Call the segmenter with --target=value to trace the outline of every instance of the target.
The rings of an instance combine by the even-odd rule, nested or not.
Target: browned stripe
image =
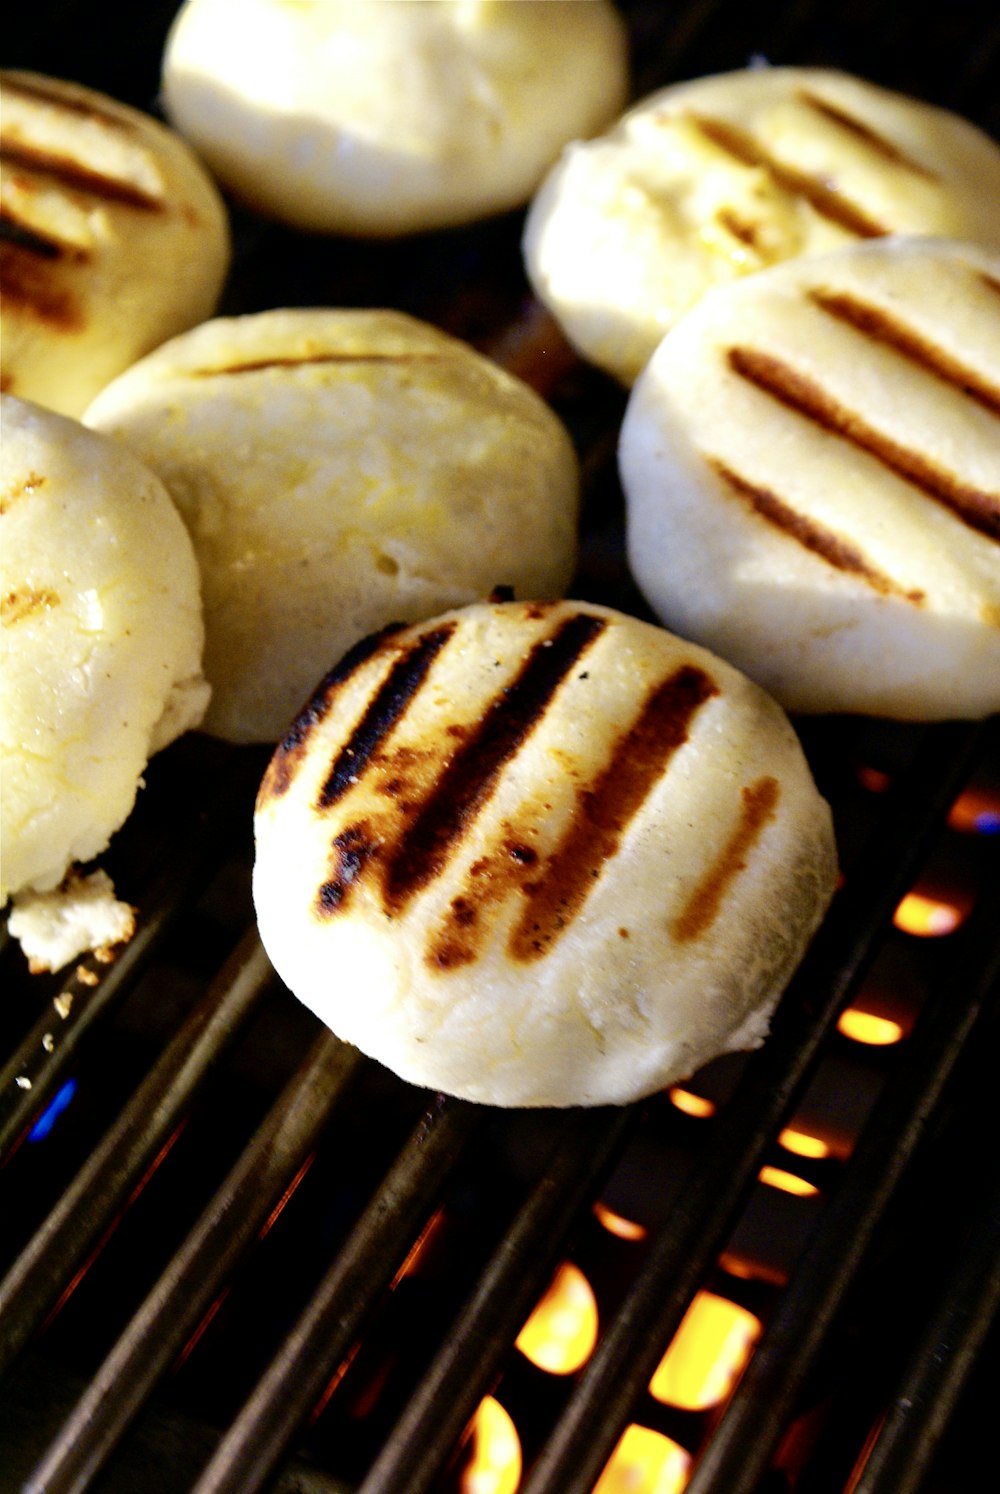
[[[869,238],[883,236],[888,230],[848,199],[819,180],[782,163],[769,154],[750,134],[727,122],[706,116],[689,115],[690,122],[712,143],[742,164],[766,171],[781,189],[804,199],[816,213],[858,237]]]
[[[800,89],[797,95],[800,101],[861,141],[882,158],[904,169],[928,179],[936,180],[938,174],[900,149],[895,143],[877,132],[869,125],[807,89]]]
[[[0,620],[4,626],[11,626],[39,612],[48,611],[60,604],[61,599],[56,592],[45,589],[22,588],[11,592],[0,598]]]
[[[142,211],[159,212],[164,210],[163,199],[149,194],[133,183],[94,171],[76,159],[42,150],[19,141],[4,143],[0,151],[0,162],[12,169],[26,171],[55,181],[67,191],[83,194]]]
[[[800,512],[767,487],[752,482],[717,459],[709,458],[709,463],[722,479],[763,518],[835,568],[859,576],[882,595],[897,594],[916,604],[924,601],[924,593],[917,590],[906,590],[872,564],[855,544]]]
[[[735,211],[730,208],[723,208],[716,215],[717,221],[732,237],[752,248],[757,249],[759,244],[761,225],[739,217]]]
[[[882,465],[949,510],[967,526],[993,540],[1000,540],[1000,496],[970,487],[920,453],[905,447],[868,424],[863,416],[847,408],[814,381],[774,355],[753,348],[732,347],[727,358],[733,371],[789,408],[879,461]]]
[[[380,353],[341,353],[330,351],[311,355],[274,357],[208,368],[193,369],[188,371],[191,377],[220,377],[265,371],[269,369],[328,364],[384,364],[407,365],[419,363],[434,363],[444,361],[449,355],[438,352]]]
[[[4,93],[38,101],[67,113],[104,122],[124,131],[131,132],[134,128],[133,122],[126,116],[106,108],[102,108],[96,100],[69,96],[58,87],[48,85],[45,79],[35,76],[30,79],[12,76],[9,72],[0,72],[0,89]]]
[[[978,277],[988,291],[1000,296],[1000,280],[986,272],[980,271]]]
[[[491,703],[474,731],[462,742],[429,792],[414,808],[412,820],[388,858],[385,885],[386,909],[391,912],[400,910],[412,896],[441,873],[456,845],[494,792],[503,769],[540,724],[559,685],[607,626],[606,619],[585,613],[575,613],[534,646],[516,678]]]
[[[513,958],[527,962],[543,957],[576,918],[589,893],[618,848],[627,827],[656,784],[662,779],[673,756],[688,739],[692,720],[707,700],[719,693],[713,678],[697,667],[684,665],[650,692],[636,721],[617,743],[609,763],[592,784],[580,793],[572,822],[541,873],[524,887],[529,902],[510,936],[508,948]]]
[[[4,515],[17,503],[24,499],[29,497],[43,487],[46,481],[45,477],[32,471],[20,480],[0,496],[0,516]]]
[[[452,622],[424,634],[398,657],[347,742],[337,755],[317,797],[316,808],[321,812],[327,810],[364,775],[377,751],[384,743],[422,685],[434,660],[456,630]]]
[[[870,339],[892,349],[917,366],[945,381],[995,415],[1000,415],[1000,389],[988,382],[982,374],[966,365],[925,336],[896,318],[883,308],[864,301],[848,293],[817,288],[809,291],[809,297],[822,311],[857,330]]]
[[[670,931],[677,943],[687,943],[703,935],[717,919],[726,893],[736,878],[746,867],[749,855],[765,827],[775,816],[780,795],[779,785],[773,777],[768,776],[741,790],[742,805],[739,819],[721,852],[691,893],[684,907],[670,925]]]
[[[16,312],[67,332],[80,331],[84,324],[83,311],[75,294],[59,283],[59,272],[63,263],[21,244],[2,237],[0,241],[0,280],[5,308],[8,313]]]
[[[68,255],[77,258],[84,257],[83,252],[72,245],[39,233],[34,227],[17,218],[7,207],[0,211],[0,241],[31,254],[42,260],[54,261]]]
[[[293,722],[285,736],[276,747],[263,778],[257,797],[257,809],[272,799],[281,797],[287,790],[317,728],[329,713],[342,686],[402,625],[396,623],[362,639],[347,651],[333,669],[326,674]]]

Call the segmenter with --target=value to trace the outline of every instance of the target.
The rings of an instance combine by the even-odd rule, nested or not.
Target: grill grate
[[[248,888],[250,808],[264,757],[191,736],[150,764],[147,791],[109,858],[117,887],[140,908],[137,937],[112,963],[85,959],[66,980],[24,976],[18,951],[5,943],[0,1086],[0,1438],[2,1490],[242,1494],[265,1488],[321,1494],[460,1494],[469,1425],[484,1395],[506,1404],[521,1436],[524,1494],[588,1494],[629,1423],[666,1433],[692,1454],[689,1494],[951,1493],[971,1486],[989,1427],[975,1417],[998,1354],[1000,1174],[987,1146],[1000,979],[1000,837],[957,830],[956,806],[983,791],[994,815],[1000,802],[1000,722],[921,728],[825,719],[799,723],[814,773],[834,808],[846,880],[760,1051],[696,1076],[691,1087],[716,1114],[693,1121],[662,1096],[626,1110],[503,1115],[411,1090],[336,1042],[279,989],[254,935]],[[227,313],[296,304],[397,305],[472,341],[541,388],[564,418],[581,452],[585,478],[583,553],[576,594],[644,613],[624,569],[613,455],[623,393],[572,357],[529,297],[520,269],[518,216],[404,245],[351,245],[301,237],[238,214]],[[741,5],[709,0],[671,6],[624,0],[634,40],[636,94],[675,78],[744,65],[752,57],[840,66],[951,107],[1000,134],[1000,22],[963,0],[927,21],[888,3]],[[7,26],[8,61],[79,79],[142,106],[154,96],[161,41],[174,6],[38,5]],[[729,1403],[694,1413],[654,1401],[648,1383],[696,1292],[719,1285],[759,1313],[765,1331]],[[589,1245],[598,1198],[645,1223],[646,1239],[620,1248],[602,1278],[600,1336],[576,1373],[547,1377],[513,1345],[561,1260],[605,1257]],[[761,1167],[790,1164],[780,1131],[816,1111],[838,1145],[829,1159],[797,1167],[820,1191],[799,1201],[760,1186]],[[948,938],[916,939],[893,924],[906,894],[940,885],[973,907]],[[841,1011],[863,997],[905,1016],[905,1038],[886,1050],[851,1045],[836,1029]]]

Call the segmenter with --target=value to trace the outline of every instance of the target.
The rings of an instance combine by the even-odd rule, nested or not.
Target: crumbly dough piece
[[[226,213],[214,183],[185,142],[151,117],[80,85],[24,72],[0,72],[0,195],[7,230],[0,248],[2,287],[2,378],[4,391],[78,417],[99,389],[139,356],[213,313],[229,263],[229,234]]]
[[[708,77],[668,87],[644,99],[598,140],[570,145],[534,197],[524,236],[525,263],[535,290],[582,354],[626,384],[632,383],[664,334],[709,290],[799,255],[823,253],[886,234],[919,234],[963,238],[1000,248],[1000,148],[987,135],[954,114],[839,72],[821,69],[763,67]]]
[[[651,625],[595,604],[479,604],[367,643],[326,678],[272,759],[257,799],[254,893],[261,938],[285,984],[337,1033],[409,1081],[504,1107],[626,1103],[681,1078],[723,1051],[755,1047],[833,892],[836,859],[829,817],[787,718],[767,695],[721,661]]]
[[[0,900],[26,889],[43,891],[59,885],[70,865],[97,856],[130,812],[148,757],[201,718],[209,692],[200,669],[203,634],[197,565],[186,530],[161,482],[133,456],[76,422],[9,395],[0,398],[3,439],[0,451],[0,636],[0,770],[2,777]]]
[[[187,0],[167,41],[163,68],[163,96],[170,119],[195,145],[225,186],[256,209],[305,229],[384,237],[454,225],[523,205],[566,141],[602,129],[623,107],[627,94],[627,41],[624,23],[609,0],[329,0],[321,4],[273,0],[244,0],[235,26],[230,0]]]
[[[207,633],[205,669],[214,689],[205,729],[233,741],[275,741],[330,663],[361,636],[393,621],[412,621],[510,585],[521,595],[556,596],[566,590],[575,562],[579,466],[570,439],[553,412],[533,391],[461,342],[404,314],[387,311],[286,310],[210,322],[163,347],[115,381],[89,409],[88,422],[126,443],[164,480],[187,523],[201,564]]]
[[[1000,709],[1000,255],[962,243],[900,237],[783,265],[710,294],[665,338],[632,391],[621,433],[620,463],[627,504],[628,554],[639,585],[665,624],[715,650],[757,680],[791,711],[864,713],[905,719],[978,718]]]

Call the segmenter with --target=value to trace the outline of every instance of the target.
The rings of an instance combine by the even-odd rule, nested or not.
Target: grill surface
[[[980,832],[1000,808],[1000,723],[919,728],[830,718],[797,723],[820,786],[833,805],[846,878],[760,1052],[714,1065],[686,1086],[715,1110],[695,1120],[664,1095],[626,1110],[502,1115],[410,1089],[336,1042],[276,984],[255,938],[248,890],[251,804],[265,756],[190,736],[152,763],[138,809],[106,859],[121,894],[140,907],[138,935],[112,964],[89,958],[68,977],[26,977],[18,950],[5,943],[0,1090],[0,1489],[130,1491],[347,1491],[404,1494],[460,1488],[470,1420],[486,1394],[506,1406],[521,1436],[525,1494],[586,1494],[630,1422],[667,1434],[693,1455],[692,1494],[774,1491],[950,1494],[977,1486],[999,1349],[993,1321],[1000,1290],[1000,1191],[991,1090],[1000,970],[1000,837]],[[537,384],[565,419],[582,455],[586,483],[582,561],[574,594],[645,613],[624,569],[613,451],[624,395],[557,345],[522,279],[518,216],[407,243],[362,246],[302,236],[235,214],[236,260],[223,311],[298,304],[396,305],[470,340]],[[839,66],[958,110],[1000,135],[1000,22],[979,5],[954,3],[928,21],[892,4],[680,4],[669,9],[635,0],[622,6],[633,28],[636,96],[663,82],[745,64],[751,59]],[[87,82],[142,107],[155,107],[158,61],[173,5],[25,7],[7,28],[5,62]],[[695,1293],[706,1287],[752,1309],[766,1330],[728,1404],[692,1412],[653,1399],[648,1382]],[[595,1350],[576,1374],[546,1375],[513,1343],[559,1262],[579,1262],[596,1287],[602,1324]],[[850,1006],[900,1021],[903,1039],[885,1048],[849,1041],[836,1024]],[[897,909],[914,890],[959,920],[953,932],[931,939],[908,933]],[[642,1240],[617,1240],[595,1220],[596,1199],[645,1227]],[[798,1158],[779,1139],[789,1124],[828,1141],[828,1156]],[[815,1191],[797,1197],[760,1183],[763,1167],[789,1170]]]

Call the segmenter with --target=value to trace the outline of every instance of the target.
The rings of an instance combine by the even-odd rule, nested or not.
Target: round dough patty
[[[366,642],[326,678],[272,759],[257,800],[254,894],[262,942],[287,986],[337,1033],[412,1082],[499,1106],[556,1106],[625,1103],[683,1077],[720,1052],[755,1046],[832,893],[836,861],[830,821],[788,719],[768,696],[727,665],[656,627],[595,604],[479,604]]]
[[[200,669],[203,635],[197,566],[186,530],[161,482],[132,455],[72,420],[9,396],[1,396],[3,439],[0,460],[0,617],[4,667],[0,673],[0,766],[2,770],[2,895],[57,886],[71,863],[96,857],[130,812],[149,755],[200,720],[209,693]]]
[[[575,562],[578,480],[576,454],[560,421],[533,391],[465,344],[403,314],[386,311],[290,310],[212,321],[163,347],[115,381],[86,413],[88,423],[122,440],[163,479],[188,525],[202,568],[206,624],[205,670],[214,690],[205,729],[233,741],[276,741],[330,662],[364,634],[393,621],[411,621],[512,585],[518,594],[556,596],[566,590]]]

